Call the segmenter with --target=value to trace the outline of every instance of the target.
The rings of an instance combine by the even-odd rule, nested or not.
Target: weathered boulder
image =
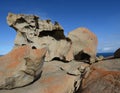
[[[26,44],[30,43],[35,42],[34,39],[35,38],[47,36],[51,36],[55,38],[56,39],[64,39],[65,37],[63,32],[63,28],[58,24],[60,23],[55,22],[55,24],[52,24],[50,20],[39,20],[39,17],[35,16],[36,15],[31,15],[17,14],[9,13],[7,19],[7,23],[17,31],[17,35],[15,41],[15,45],[19,45]]]
[[[120,48],[118,49],[114,52],[114,58],[120,58]]]
[[[57,58],[64,61],[71,61],[73,59],[73,55],[71,49],[72,44],[71,40],[67,39],[68,38],[64,39],[59,40],[59,41],[54,38],[49,36],[46,36],[41,38],[36,38],[35,42],[36,40],[36,42],[31,44],[31,45],[36,47],[39,48],[47,47],[47,51],[48,50],[45,57],[45,61],[49,61],[48,62],[54,59],[55,58]]]
[[[82,62],[79,62],[75,61],[67,63],[63,63],[62,61],[52,61],[50,62],[44,62],[44,65],[42,71],[43,71],[40,79],[39,79],[35,82],[33,83],[28,86],[26,86],[21,88],[17,88],[12,90],[0,90],[0,93],[75,93],[79,87],[81,82],[82,77],[87,71],[89,67],[89,65]],[[74,65],[74,69],[73,67]],[[70,70],[71,68],[71,72]]]
[[[48,47],[48,51],[46,56],[45,59],[46,61],[50,61],[55,58],[57,57],[58,58],[65,61],[70,61],[74,58],[73,57],[71,50],[71,44],[72,44],[70,39],[66,38],[63,32],[64,31],[63,29],[58,22],[55,22],[54,24],[49,20],[39,20],[39,17],[35,16],[36,15],[31,15],[15,14],[9,13],[7,19],[8,24],[15,29],[17,33],[15,41],[15,47],[25,45],[33,45],[37,48],[39,48]]]
[[[0,57],[0,89],[12,89],[17,87],[21,87],[27,85],[31,83],[39,77],[41,73],[41,71],[43,64],[43,59],[45,55],[46,51],[46,49],[45,48],[39,49],[31,49],[34,47],[26,46],[20,46],[16,48],[11,51],[11,52],[4,56]]]
[[[91,69],[90,74],[89,73],[88,77],[84,78],[82,82],[82,86],[80,90],[76,93],[119,93],[120,91],[120,59],[110,59],[112,60],[107,60],[96,63],[92,65],[90,69]]]
[[[87,62],[95,62],[96,54],[97,41],[97,37],[91,32],[88,29],[84,28],[79,28],[70,32],[68,36],[68,38],[66,38],[63,31],[64,31],[63,29],[58,22],[55,22],[54,24],[49,20],[40,20],[38,16],[32,15],[15,14],[9,13],[7,20],[8,24],[12,27],[17,31],[17,33],[15,41],[15,47],[25,45],[25,44],[30,45],[34,45],[38,48],[48,47],[48,51],[45,58],[46,61],[50,61],[55,58],[58,58],[65,61],[70,61],[74,59],[74,58],[77,60],[87,60]]]
[[[97,42],[97,37],[94,35],[96,34],[94,34],[87,29],[85,28],[79,28],[74,30],[70,32],[69,31],[68,37],[72,40],[72,44],[73,54],[76,60],[86,60],[91,62],[91,63],[95,62],[96,54],[97,46],[98,40]]]

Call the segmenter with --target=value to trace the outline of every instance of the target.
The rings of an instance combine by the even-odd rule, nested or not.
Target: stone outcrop
[[[79,87],[80,84],[82,79],[82,75],[86,73],[84,73],[89,67],[89,65],[87,64],[82,63],[84,62],[79,62],[75,61],[67,63],[64,63],[60,61],[53,61],[49,62],[44,62],[43,68],[42,70],[43,72],[41,78],[37,80],[37,81],[32,84],[31,85],[20,88],[15,89],[11,90],[7,91],[9,90],[0,90],[0,93],[75,93]],[[72,72],[68,70],[70,70],[71,68]],[[74,69],[73,67],[74,64]]]
[[[66,61],[70,61],[74,59],[79,60],[84,60],[87,62],[91,62],[91,63],[95,62],[96,55],[97,41],[97,37],[91,32],[88,29],[84,28],[79,28],[72,31],[68,34],[68,38],[66,38],[63,32],[64,31],[63,29],[58,22],[55,22],[54,24],[49,20],[42,20],[38,17],[34,15],[26,15],[20,14],[16,15],[16,14],[9,13],[8,17],[7,18],[8,24],[12,27],[17,31],[17,33],[15,41],[15,47],[25,45],[33,45],[38,48],[47,47],[48,49],[48,51],[45,58],[45,61],[50,61],[55,58]]]
[[[65,37],[63,31],[63,29],[58,22],[55,22],[54,24],[49,20],[39,20],[39,17],[38,17],[34,15],[26,15],[20,14],[16,15],[16,14],[9,13],[8,18],[7,16],[7,21],[10,26],[14,28],[17,32],[16,38],[15,41],[15,47],[25,45],[33,45],[37,48],[40,48],[47,47],[48,49],[45,59],[45,61],[50,61],[55,58],[58,58],[65,61],[69,61],[73,59],[73,56],[71,52],[71,44],[72,44],[70,39]]]
[[[43,64],[43,59],[45,55],[46,51],[46,49],[45,48],[41,49],[32,49],[32,47],[28,46],[20,46],[16,48],[11,51],[11,52],[4,56],[0,57],[0,89],[12,89],[17,87],[21,87],[27,85],[31,83],[39,77],[41,73],[41,69]]]
[[[82,87],[80,89],[77,93],[119,93],[120,91],[120,59],[112,59],[110,60],[102,61],[98,63],[93,64],[90,68],[91,70],[89,76],[83,79],[82,83]]]
[[[72,43],[73,55],[74,55],[76,60],[86,60],[90,62],[91,63],[95,62],[96,57],[97,43],[98,43],[97,38],[95,35],[96,34],[94,34],[87,29],[85,28],[78,28],[74,30],[69,33],[68,36],[72,41]]]
[[[118,49],[114,52],[114,58],[120,58],[120,48]]]
[[[120,89],[120,69],[119,64],[120,66],[119,52],[119,48],[114,54],[114,58],[113,56],[105,58],[102,56],[96,57],[96,50],[98,41],[96,35],[87,29],[85,28],[79,28],[74,30],[69,33],[67,37],[64,35],[64,31],[61,25],[57,22],[53,23],[49,20],[41,20],[38,16],[34,15],[30,15],[18,14],[9,13],[7,19],[9,26],[15,29],[17,34],[15,40],[15,44],[13,50],[5,56],[0,57],[0,93],[119,93]],[[119,59],[113,59],[117,57]],[[98,63],[93,63],[96,61]]]

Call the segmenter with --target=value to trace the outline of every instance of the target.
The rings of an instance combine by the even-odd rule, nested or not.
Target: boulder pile
[[[104,58],[99,59],[96,56],[97,45],[98,43],[96,35],[86,28],[78,28],[70,32],[69,32],[68,36],[65,36],[63,27],[57,22],[52,23],[51,20],[43,20],[38,17],[39,16],[33,15],[17,14],[9,13],[7,17],[7,22],[9,26],[13,28],[16,32],[16,37],[14,42],[14,46],[10,53],[0,57],[0,93],[89,93],[102,93],[96,91],[101,91],[103,90],[102,86],[103,82],[105,82],[104,87],[108,85],[111,87],[106,89],[110,89],[112,90],[110,92],[108,91],[103,93],[114,93],[112,92],[111,92],[114,87],[112,86],[118,86],[120,85],[120,81],[117,77],[120,77],[119,71],[120,69],[118,66],[120,64],[115,62],[120,60],[118,59],[114,62],[113,63],[114,59],[112,59],[112,63],[106,62],[104,66]],[[114,84],[110,86],[111,82],[106,80],[110,79],[114,79],[114,83],[111,84]],[[115,91],[119,91],[119,88],[117,87]],[[99,85],[98,89],[95,87]],[[112,67],[110,68],[113,64],[114,65],[112,69]],[[112,76],[115,75],[113,74],[117,75],[116,77]],[[99,61],[103,61],[100,64]],[[99,78],[101,78],[101,81],[99,81]],[[95,90],[94,90],[92,86],[94,86]],[[117,67],[117,69],[113,69],[116,67]],[[115,72],[113,71],[111,70],[115,70]],[[97,63],[94,62],[99,62]]]

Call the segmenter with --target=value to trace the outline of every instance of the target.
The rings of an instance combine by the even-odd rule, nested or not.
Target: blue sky
[[[98,52],[113,52],[118,48],[120,47],[120,1],[118,0],[1,0],[0,7],[0,54],[5,54],[9,52],[13,47],[14,45],[14,41],[16,34],[16,32],[11,28],[7,25],[6,18],[9,12],[20,14],[20,13],[29,14],[34,14],[39,16],[43,19],[50,19],[53,21],[58,21],[63,27],[65,31],[66,36],[67,34],[67,33],[79,27],[85,27],[87,28],[96,34],[98,38]]]

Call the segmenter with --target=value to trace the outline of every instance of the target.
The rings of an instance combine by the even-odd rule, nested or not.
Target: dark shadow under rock
[[[114,52],[114,57],[116,58],[120,58],[120,48],[118,49]]]
[[[51,31],[46,31],[44,30],[40,32],[38,36],[39,37],[50,36],[56,39],[57,40],[65,39],[65,37],[63,31],[64,30],[58,31],[55,30]]]
[[[88,62],[90,61],[90,55],[87,54],[82,51],[80,52],[76,55],[75,56],[75,60],[79,61],[83,61]]]

